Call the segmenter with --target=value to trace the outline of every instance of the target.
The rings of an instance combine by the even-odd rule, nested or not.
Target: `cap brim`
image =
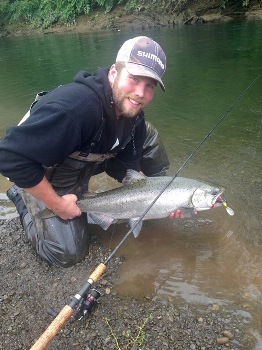
[[[128,73],[137,76],[142,76],[149,77],[157,81],[160,85],[163,91],[165,91],[165,87],[159,75],[149,68],[146,67],[141,65],[129,62],[125,62],[126,70],[127,68]]]

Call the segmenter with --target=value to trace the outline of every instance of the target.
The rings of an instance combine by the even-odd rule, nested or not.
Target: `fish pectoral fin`
[[[87,215],[87,219],[89,224],[96,224],[103,228],[105,230],[107,230],[114,221],[114,219],[110,217],[105,214],[97,213],[88,213]]]
[[[147,179],[145,175],[132,169],[128,169],[126,173],[126,175],[122,181],[123,185],[127,186],[130,185],[131,185],[137,182],[144,183],[146,183]]]
[[[129,224],[130,228],[132,231],[135,238],[137,238],[142,228],[142,220],[139,219],[141,218],[133,218],[129,220]]]

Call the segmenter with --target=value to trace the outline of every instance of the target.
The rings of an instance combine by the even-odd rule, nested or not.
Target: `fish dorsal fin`
[[[122,182],[125,185],[129,185],[133,184],[137,182],[146,182],[147,179],[145,175],[132,169],[128,169],[126,173],[126,175]]]

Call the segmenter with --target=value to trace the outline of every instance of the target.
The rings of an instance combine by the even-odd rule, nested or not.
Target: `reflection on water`
[[[198,214],[190,220],[164,220],[145,222],[137,240],[130,236],[117,254],[126,257],[115,288],[123,295],[140,297],[152,296],[167,302],[195,302],[203,304],[238,305],[240,310],[253,320],[252,331],[258,342],[257,348],[261,348],[262,310],[262,225],[262,178],[262,99],[261,78],[234,108],[223,122],[206,141],[179,175],[213,183],[226,188],[225,197],[236,214],[231,218],[223,207]],[[169,175],[174,174],[215,124],[254,79],[262,73],[261,59],[262,55],[262,23],[258,22],[233,23],[217,25],[176,27],[172,30],[152,31],[145,33],[159,41],[165,50],[168,58],[168,68],[164,80],[167,91],[164,95],[161,91],[157,91],[154,103],[148,108],[146,116],[159,130],[167,149],[171,164]],[[0,54],[0,100],[0,135],[3,136],[6,125],[17,123],[37,92],[70,81],[78,70],[87,67],[91,72],[98,66],[105,66],[113,62],[114,54],[125,39],[142,33],[126,33],[58,36],[45,36],[40,39],[20,38],[0,39],[5,48]],[[91,229],[96,232],[102,244],[111,249],[117,245],[127,231],[127,227],[123,224],[114,226],[105,232],[93,225]],[[11,183],[0,176],[0,218],[8,218],[16,213],[4,194]],[[94,189],[105,190],[117,184],[104,177],[93,182]]]
[[[181,298],[189,302],[193,301],[201,303],[219,303],[225,300],[242,305],[243,308],[247,308],[252,299],[253,306],[261,304],[262,279],[261,279],[262,257],[258,256],[256,251],[252,248],[248,250],[247,246],[238,241],[237,236],[233,231],[229,231],[225,234],[222,234],[214,239],[209,238],[208,242],[196,243],[191,243],[190,249],[194,250],[194,258],[189,266],[179,259],[175,258],[174,263],[164,270],[160,270],[160,273],[157,279],[156,294],[166,294]],[[186,281],[183,276],[187,276]]]

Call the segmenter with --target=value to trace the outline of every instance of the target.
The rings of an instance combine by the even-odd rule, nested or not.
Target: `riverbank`
[[[117,294],[114,285],[118,278],[118,268],[125,263],[124,257],[119,256],[112,258],[105,273],[95,286],[101,293],[100,302],[92,314],[81,321],[69,321],[52,341],[47,349],[80,350],[108,350],[112,349],[125,350],[162,350],[166,349],[209,350],[235,350],[243,349],[250,350],[255,349],[255,340],[252,334],[249,313],[238,310],[238,305],[228,305],[220,306],[216,304],[204,305],[183,302],[170,298],[161,298],[150,295],[141,296],[139,300],[132,298],[124,298]],[[65,269],[50,267],[36,256],[25,237],[18,218],[10,220],[0,220],[1,275],[0,280],[1,287],[0,304],[1,308],[0,319],[1,339],[0,350],[7,350],[29,349],[50,323],[53,319],[45,312],[50,306],[59,311],[70,302],[72,297],[83,285],[93,269],[111,253],[101,246],[98,236],[94,236],[90,248],[89,255],[80,263],[73,267]]]
[[[173,27],[177,25],[188,25],[214,23],[236,20],[262,20],[262,6],[261,1],[250,1],[250,7],[245,7],[233,5],[229,5],[224,9],[220,7],[221,0],[213,0],[211,1],[204,0],[195,2],[188,6],[177,5],[175,8],[166,8],[158,9],[157,5],[142,6],[135,11],[126,11],[124,6],[118,6],[107,14],[102,10],[95,11],[88,15],[83,15],[78,17],[74,25],[68,26],[62,26],[56,25],[47,29],[35,29],[27,25],[22,25],[18,23],[0,29],[0,37],[10,36],[31,35],[54,34],[62,34],[75,32],[80,33],[97,32],[106,31],[145,30],[148,28],[156,28]]]

